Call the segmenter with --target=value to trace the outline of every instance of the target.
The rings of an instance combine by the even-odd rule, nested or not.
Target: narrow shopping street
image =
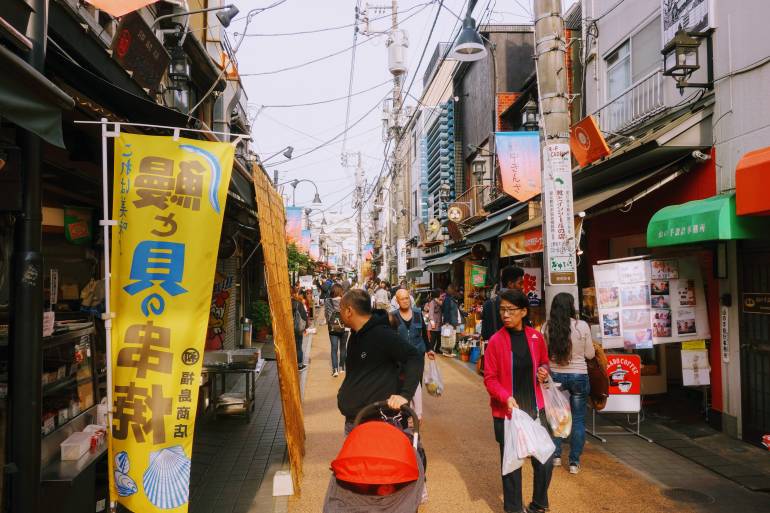
[[[499,452],[494,439],[487,395],[481,378],[459,362],[440,357],[439,362],[446,388],[444,395],[438,399],[425,394],[423,441],[428,457],[428,480],[429,500],[420,512],[458,512],[477,513],[502,511],[502,496],[499,472]],[[599,448],[589,436],[582,462],[583,470],[578,476],[569,475],[564,467],[555,469],[550,491],[551,512],[576,513],[602,511],[631,513],[640,512],[677,512],[698,511],[664,498],[660,487]],[[343,420],[336,407],[336,393],[343,377],[331,377],[328,333],[322,325],[314,338],[304,397],[306,448],[301,495],[290,498],[288,510],[292,513],[317,513],[321,509],[330,475],[329,466],[343,442]],[[531,495],[531,467],[525,463],[524,496],[526,500]]]

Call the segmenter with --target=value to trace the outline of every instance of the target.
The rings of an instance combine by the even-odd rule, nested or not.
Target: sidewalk
[[[440,398],[424,395],[424,422],[422,438],[428,457],[428,503],[420,508],[421,513],[456,512],[481,513],[502,511],[502,495],[499,465],[499,451],[494,439],[487,395],[480,377],[458,363],[445,358],[438,358],[446,387],[446,393]],[[688,504],[674,501],[664,496],[662,487],[589,441],[582,460],[584,471],[573,477],[563,468],[555,469],[550,492],[551,513],[592,513],[599,510],[628,513],[667,512],[699,512]],[[293,513],[317,513],[321,509],[330,477],[329,465],[343,443],[343,420],[336,407],[336,394],[343,377],[333,378],[331,372],[328,335],[320,326],[311,350],[312,362],[307,372],[304,406],[307,440],[301,495],[289,498],[289,511]],[[531,494],[531,466],[525,465],[524,493],[527,500]]]

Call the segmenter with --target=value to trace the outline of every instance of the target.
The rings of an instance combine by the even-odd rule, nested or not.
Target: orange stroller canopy
[[[351,431],[344,443],[336,459],[330,465],[337,479],[351,483],[364,484],[396,484],[416,481],[419,477],[419,469],[414,449],[407,435],[394,426],[384,422],[373,421],[361,424]]]

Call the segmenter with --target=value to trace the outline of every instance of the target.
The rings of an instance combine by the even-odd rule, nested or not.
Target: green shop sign
[[[761,238],[767,238],[770,224],[766,219],[753,217],[740,217],[736,215],[735,194],[731,193],[663,208],[654,214],[648,225],[647,232],[647,247],[655,247],[704,242],[704,241]]]

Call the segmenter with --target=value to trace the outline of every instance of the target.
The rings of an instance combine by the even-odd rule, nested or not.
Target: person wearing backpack
[[[331,346],[332,377],[338,377],[340,372],[345,372],[346,353],[348,333],[342,320],[340,314],[340,306],[343,293],[343,287],[339,284],[334,283],[330,290],[330,297],[326,298],[324,302],[324,308]]]
[[[303,350],[302,346],[303,342],[304,333],[307,326],[308,317],[302,296],[298,287],[293,290],[292,300],[291,300],[294,332],[297,355],[298,367],[300,371],[305,369]]]
[[[585,424],[586,404],[590,391],[590,385],[586,361],[596,357],[589,326],[585,321],[577,319],[574,297],[570,293],[563,292],[556,295],[552,301],[549,319],[543,326],[542,332],[547,342],[551,373],[554,382],[561,384],[561,388],[569,392],[570,396],[569,400],[572,417],[572,427],[570,435],[569,474],[577,474],[580,470],[580,459],[585,441]],[[554,455],[554,466],[561,466],[562,437],[553,437],[556,448]]]

